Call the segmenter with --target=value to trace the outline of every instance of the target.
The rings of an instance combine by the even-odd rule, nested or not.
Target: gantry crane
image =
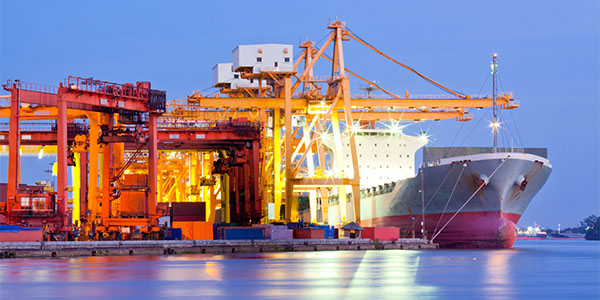
[[[156,224],[156,180],[149,180],[144,205],[144,217],[135,219],[111,218],[111,203],[118,188],[118,162],[114,162],[115,143],[133,142],[147,146],[149,155],[148,173],[150,178],[156,178],[157,144],[156,123],[158,116],[165,110],[166,92],[150,89],[150,82],[139,82],[135,84],[119,84],[77,77],[70,77],[56,87],[52,87],[9,80],[3,87],[11,93],[10,101],[9,162],[6,205],[2,212],[7,218],[9,223],[19,223],[34,226],[55,225],[54,233],[69,232],[71,225],[71,212],[68,208],[67,193],[67,164],[70,156],[69,152],[82,152],[81,148],[69,141],[69,115],[68,110],[76,110],[78,115],[84,115],[89,118],[90,126],[89,146],[90,150],[89,165],[91,174],[97,174],[99,151],[102,147],[102,195],[100,203],[102,222],[98,227],[117,226],[124,224],[146,226],[150,228]],[[22,117],[22,104],[53,108],[46,110],[57,113],[53,115],[33,115],[38,119],[56,119],[56,126],[52,132],[37,133],[49,135],[55,134],[57,161],[56,211],[49,217],[36,217],[13,213],[31,207],[25,203],[20,195],[20,147],[23,137],[20,124]],[[93,196],[88,198],[92,210],[91,219],[94,220],[97,207],[95,191],[89,191]],[[134,127],[124,131],[115,124],[115,114],[120,124],[130,124]],[[96,188],[96,176],[90,176],[90,189]],[[147,128],[147,135],[140,136],[142,127]],[[79,162],[80,167],[89,164]]]

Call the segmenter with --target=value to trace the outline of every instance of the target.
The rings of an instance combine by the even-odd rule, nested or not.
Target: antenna
[[[497,137],[498,133],[499,125],[497,118],[497,66],[498,68],[497,59],[497,54],[494,52],[493,57],[492,65],[491,65],[493,77],[493,120],[492,124],[493,138],[493,153],[497,153]]]

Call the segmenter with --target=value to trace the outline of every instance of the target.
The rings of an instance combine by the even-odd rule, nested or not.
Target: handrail
[[[150,96],[150,89],[143,86],[146,83],[137,83],[136,85],[129,83],[122,84],[102,81],[89,78],[84,78],[69,76],[64,82],[65,87],[74,90],[80,90],[107,95],[131,98],[142,100],[148,100]]]
[[[3,86],[5,90],[13,89],[12,88],[13,84],[14,85],[19,89],[31,91],[41,92],[45,93],[56,94],[58,89],[57,87],[43,84],[35,83],[25,82],[18,80],[11,80],[9,79]]]

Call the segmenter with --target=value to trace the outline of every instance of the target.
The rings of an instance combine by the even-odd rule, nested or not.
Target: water
[[[449,298],[472,299],[530,299],[534,298],[585,299],[600,299],[600,243],[592,241],[574,241],[518,240],[513,250],[445,250],[413,251],[405,250],[309,252],[252,254],[107,257],[94,257],[59,259],[16,259],[0,260],[0,299],[75,299],[208,298],[347,299],[351,298],[390,299],[418,298],[423,299]]]

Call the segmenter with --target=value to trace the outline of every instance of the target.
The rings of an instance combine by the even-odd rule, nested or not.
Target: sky
[[[525,226],[535,223],[552,228],[574,226],[590,214],[600,215],[600,106],[600,9],[598,1],[363,1],[122,1],[0,1],[0,80],[15,79],[52,85],[56,85],[69,75],[119,82],[151,81],[153,88],[166,90],[168,99],[182,99],[196,90],[211,90],[213,65],[231,61],[231,52],[238,44],[283,43],[297,45],[305,40],[318,41],[326,35],[328,22],[339,19],[362,38],[391,56],[455,90],[469,94],[491,94],[490,62],[492,53],[498,53],[500,92],[513,92],[521,107],[515,110],[501,112],[503,127],[499,141],[501,146],[546,147],[554,169],[547,183],[533,200],[518,225]],[[346,67],[394,92],[418,94],[438,94],[442,92],[355,42],[344,43]],[[409,134],[426,130],[431,136],[430,146],[491,146],[492,139],[488,124],[492,117],[489,109],[473,110],[474,121],[460,122],[450,120],[412,124],[404,130]],[[48,158],[41,160],[30,157],[23,160],[29,167],[23,173],[23,182],[33,183],[34,178],[47,179]],[[0,181],[6,182],[7,157],[0,158]],[[350,77],[352,94],[361,93],[359,80]]]

